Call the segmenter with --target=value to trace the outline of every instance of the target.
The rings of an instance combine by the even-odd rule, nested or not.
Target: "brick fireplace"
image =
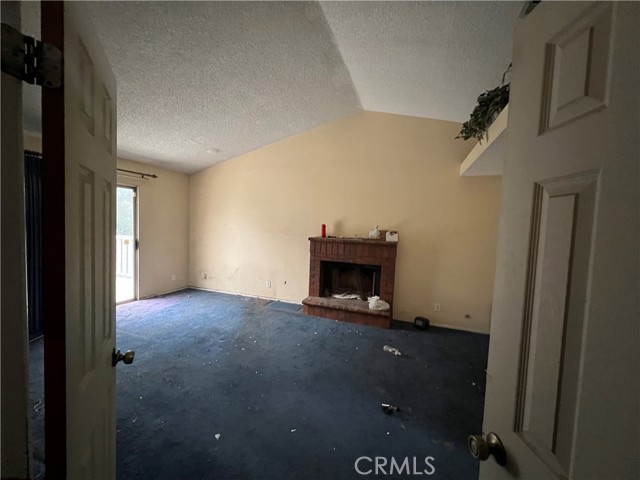
[[[344,321],[389,328],[392,318],[397,242],[363,239],[310,237],[310,256],[309,295],[303,302],[305,314]],[[362,299],[372,295],[377,295],[391,305],[391,311],[378,311],[369,309],[367,301]],[[341,299],[332,297],[332,293],[344,293],[350,290],[361,299]]]

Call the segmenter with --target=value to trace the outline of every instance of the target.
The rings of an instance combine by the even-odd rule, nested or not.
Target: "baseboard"
[[[188,289],[192,287],[187,286],[183,286],[176,289],[175,289],[154,294],[139,298],[139,300],[142,300],[154,298],[160,296],[178,292],[181,291]]]
[[[238,296],[276,301],[298,305],[300,303],[276,298],[249,294],[206,288],[194,286],[189,286],[184,288],[225,294]],[[431,322],[430,325],[435,327],[468,332],[478,334],[489,335],[489,333],[478,329],[473,329],[471,328]],[[398,320],[396,321],[402,321],[409,324],[414,324],[410,321]]]
[[[472,333],[487,335],[489,335],[489,332],[486,332],[478,329],[474,329],[466,327],[456,326],[445,324],[435,323],[431,322],[430,325],[435,327],[449,329],[453,330],[464,331]]]
[[[189,286],[185,288],[203,291],[232,295],[237,296],[245,297],[275,301],[297,305],[301,305],[303,303],[288,300],[280,299],[274,297],[270,297],[234,292],[221,290],[206,288],[194,286]]]

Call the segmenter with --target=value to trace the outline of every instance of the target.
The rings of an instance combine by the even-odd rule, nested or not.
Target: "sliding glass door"
[[[116,304],[137,299],[137,200],[137,192],[135,187],[117,186],[117,217],[116,240]]]

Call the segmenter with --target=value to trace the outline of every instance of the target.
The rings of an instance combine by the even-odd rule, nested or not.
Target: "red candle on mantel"
[[[322,224],[321,227],[321,236],[324,238],[326,238],[326,224]]]

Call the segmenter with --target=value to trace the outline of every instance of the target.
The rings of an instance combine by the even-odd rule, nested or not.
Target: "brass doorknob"
[[[495,433],[491,432],[484,437],[481,435],[469,435],[468,442],[469,449],[473,457],[482,461],[487,460],[489,456],[493,455],[497,463],[502,466],[506,466],[507,459],[506,452],[500,439]]]
[[[114,347],[112,354],[112,365],[115,366],[118,362],[123,361],[124,364],[132,364],[134,360],[135,356],[135,351],[130,350],[122,354],[120,350],[116,351]]]

